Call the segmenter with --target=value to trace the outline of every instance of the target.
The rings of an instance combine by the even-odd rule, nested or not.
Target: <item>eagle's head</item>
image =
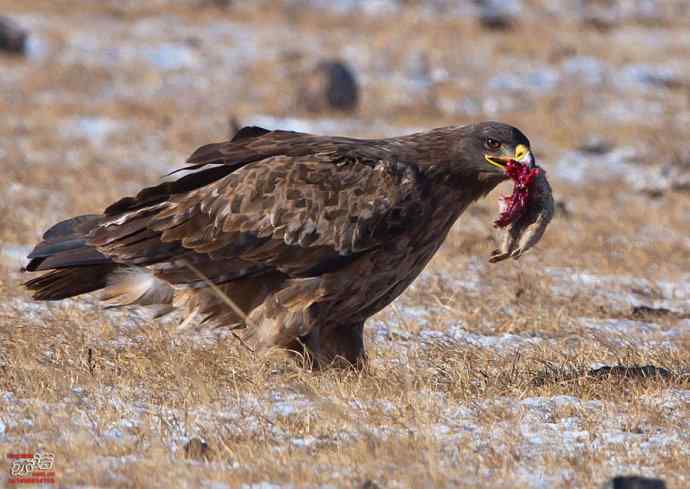
[[[542,170],[537,167],[530,146],[529,140],[519,129],[504,123],[489,121],[460,128],[460,136],[454,140],[451,150],[449,170],[465,176],[464,183],[478,192],[479,195],[485,195],[501,181],[511,179],[514,185],[512,195],[500,199],[501,214],[495,223],[498,227],[504,227],[517,221],[524,213],[527,207],[529,198],[534,191],[532,183]]]
[[[535,166],[535,160],[531,150],[529,140],[519,129],[504,123],[490,121],[464,127],[464,134],[459,139],[455,148],[456,153],[462,164],[480,174],[487,174],[498,175],[509,178],[508,169],[510,161],[532,168]]]

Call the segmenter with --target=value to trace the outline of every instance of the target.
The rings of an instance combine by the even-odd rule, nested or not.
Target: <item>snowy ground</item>
[[[383,487],[595,488],[618,473],[664,477],[671,488],[686,488],[690,480],[690,152],[686,135],[690,122],[690,12],[684,2],[489,2],[512,21],[512,31],[483,29],[477,20],[487,12],[475,2],[319,1],[253,2],[224,9],[204,0],[177,2],[0,2],[0,9],[32,32],[27,58],[0,55],[0,312],[0,454],[43,451],[56,453],[57,480],[66,487],[203,487],[214,488],[361,487],[368,479]],[[435,259],[407,293],[366,325],[371,368],[366,372],[307,372],[292,358],[251,359],[223,329],[175,333],[176,317],[153,321],[145,311],[106,311],[91,297],[48,304],[33,303],[19,285],[26,254],[45,227],[68,216],[96,211],[177,167],[199,145],[226,138],[231,115],[245,124],[330,134],[379,137],[486,119],[510,121],[525,130],[553,185],[559,212],[539,248],[518,262],[490,265],[487,259],[495,244],[496,192],[464,215]],[[297,85],[304,70],[325,56],[340,56],[353,65],[362,88],[362,105],[354,115],[308,114],[296,104]],[[615,365],[660,367],[664,375],[597,376],[593,369]],[[206,441],[210,449],[201,457],[184,449],[192,438]]]

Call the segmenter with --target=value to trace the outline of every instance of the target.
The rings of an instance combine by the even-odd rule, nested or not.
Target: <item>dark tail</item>
[[[116,269],[116,264],[107,264],[54,270],[41,276],[28,281],[23,285],[34,292],[32,297],[37,300],[59,300],[98,290],[107,287],[107,276]]]
[[[43,235],[43,239],[28,256],[30,261],[26,268],[27,271],[37,271],[52,270],[51,272],[28,281],[24,285],[35,293],[33,297],[38,300],[58,300],[101,289],[106,287],[107,276],[118,266],[96,249],[88,245],[86,236],[103,218],[99,215],[84,215],[58,223],[52,227]]]

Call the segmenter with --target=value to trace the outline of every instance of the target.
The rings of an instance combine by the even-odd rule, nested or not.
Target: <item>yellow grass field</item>
[[[507,31],[480,26],[475,2],[287,0],[283,2],[0,0],[0,11],[31,32],[25,57],[0,54],[0,484],[10,484],[11,453],[54,453],[56,487],[346,488],[597,488],[616,475],[636,474],[664,479],[670,489],[690,488],[690,8],[682,1],[622,2],[558,2],[531,0],[505,2],[513,23]],[[433,262],[401,298],[367,323],[365,330],[370,363],[364,372],[334,369],[314,373],[285,353],[254,359],[224,329],[177,331],[178,316],[154,321],[144,309],[105,310],[92,295],[55,303],[35,303],[21,286],[25,257],[47,226],[73,215],[96,212],[179,167],[198,145],[228,138],[230,117],[247,124],[335,135],[381,137],[489,119],[515,124],[529,136],[539,164],[547,171],[559,209],[540,245],[520,260],[491,264],[487,260],[501,236],[493,227],[499,195],[511,192],[507,183],[461,217]],[[359,79],[362,103],[354,114],[308,114],[296,101],[300,77],[317,61],[334,56],[349,62]],[[595,370],[606,366],[657,367],[645,370]]]

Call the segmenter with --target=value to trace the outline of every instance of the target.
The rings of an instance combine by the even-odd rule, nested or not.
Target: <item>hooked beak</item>
[[[505,171],[506,165],[509,161],[513,160],[532,168],[535,166],[535,160],[529,148],[524,145],[520,144],[515,147],[515,151],[514,155],[498,156],[493,156],[485,155],[485,159],[491,164]]]

